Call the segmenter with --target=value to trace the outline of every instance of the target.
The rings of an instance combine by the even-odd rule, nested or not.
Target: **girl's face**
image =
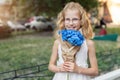
[[[65,17],[64,24],[66,29],[71,29],[76,30],[80,29],[80,15],[78,10],[72,10],[68,9],[65,13],[64,15]]]

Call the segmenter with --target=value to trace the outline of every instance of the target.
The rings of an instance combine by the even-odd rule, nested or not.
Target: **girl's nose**
[[[69,22],[70,25],[73,25],[73,21],[71,19]]]

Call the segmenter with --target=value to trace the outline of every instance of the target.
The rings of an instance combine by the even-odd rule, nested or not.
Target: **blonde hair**
[[[57,38],[61,35],[58,34],[58,30],[60,30],[65,29],[64,22],[64,17],[65,17],[64,15],[65,11],[69,10],[67,9],[74,10],[78,10],[80,14],[81,21],[79,22],[81,22],[80,25],[81,23],[80,29],[82,29],[82,33],[86,39],[89,39],[93,37],[93,31],[91,26],[90,23],[89,19],[85,11],[81,5],[79,3],[75,2],[71,2],[67,3],[65,7],[63,9],[58,15],[57,18],[57,22],[56,23],[57,27],[55,31],[55,37]]]

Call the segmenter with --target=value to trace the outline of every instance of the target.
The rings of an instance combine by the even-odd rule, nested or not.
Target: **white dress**
[[[82,44],[80,49],[77,53],[75,57],[76,57],[76,60],[75,61],[77,65],[83,67],[84,68],[88,68],[87,60],[88,52],[88,48],[86,42],[86,40],[84,40],[83,44]],[[90,80],[90,77],[86,75],[74,73],[66,73],[58,72],[57,74],[56,72],[52,80],[68,80],[67,78],[68,78],[67,76],[69,75],[69,79],[70,80]],[[59,43],[58,51],[58,55],[57,66],[58,66],[63,63],[64,63],[64,61],[62,57],[61,46]]]

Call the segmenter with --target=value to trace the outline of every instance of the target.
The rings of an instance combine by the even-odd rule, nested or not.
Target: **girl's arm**
[[[51,57],[49,63],[48,69],[53,72],[58,72],[59,70],[59,68],[55,65],[56,63],[57,58],[58,54],[57,51],[58,53],[58,40],[55,40],[52,51]]]
[[[63,65],[64,63],[58,66],[56,66],[56,63],[58,55],[58,46],[60,42],[58,41],[60,40],[56,40],[54,43],[51,56],[49,63],[48,69],[53,72],[66,72],[66,71],[63,67]]]
[[[92,76],[94,76],[98,75],[98,66],[97,62],[95,49],[94,42],[91,40],[87,40],[88,50],[89,50],[88,53],[90,65],[90,68],[85,68],[79,67],[78,69],[78,73],[84,74]]]

